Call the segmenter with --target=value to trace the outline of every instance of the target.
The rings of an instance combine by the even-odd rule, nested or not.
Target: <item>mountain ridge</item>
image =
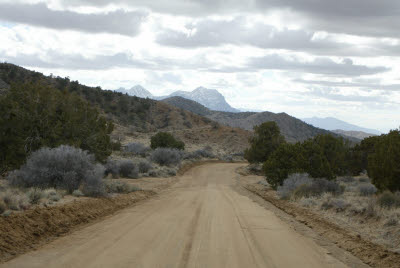
[[[303,118],[302,120],[305,122],[314,126],[332,131],[334,130],[353,131],[359,131],[376,135],[378,135],[382,134],[380,131],[373,129],[366,128],[351,124],[336,118],[332,117],[327,117],[323,118],[317,117],[312,117],[310,118]]]
[[[225,98],[218,90],[214,89],[210,89],[203,87],[198,87],[192,91],[187,91],[179,90],[175,91],[168,95],[162,96],[156,96],[154,95],[143,87],[138,84],[130,89],[119,88],[117,91],[133,96],[145,98],[151,98],[157,100],[161,100],[166,99],[172,97],[182,97],[190,100],[195,101],[212,110],[220,111],[233,112],[241,112],[237,109],[228,104]]]
[[[204,116],[212,120],[224,125],[236,128],[240,128],[245,130],[252,131],[254,126],[255,126],[268,121],[273,121],[277,123],[282,133],[287,141],[292,143],[305,140],[320,134],[332,134],[336,136],[341,136],[348,139],[353,142],[359,142],[359,139],[342,134],[336,134],[327,130],[317,128],[285,113],[274,113],[265,111],[260,113],[254,112],[245,112],[233,113],[229,112],[213,111],[198,103],[181,97],[170,97],[162,101],[181,109],[190,111],[190,112]]]

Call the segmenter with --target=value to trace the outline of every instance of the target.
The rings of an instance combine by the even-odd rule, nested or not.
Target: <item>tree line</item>
[[[53,148],[62,145],[70,145],[88,151],[94,155],[98,161],[104,162],[111,153],[113,145],[109,135],[113,129],[113,124],[100,115],[99,111],[75,93],[71,93],[66,90],[57,90],[38,81],[38,83],[13,84],[7,94],[0,96],[0,171],[3,172],[20,167],[31,153],[43,147]]]
[[[337,176],[352,175],[359,175],[362,171],[366,170],[373,183],[378,189],[396,191],[400,190],[400,134],[399,130],[392,130],[388,134],[366,138],[359,144],[354,146],[346,139],[328,134],[319,135],[304,141],[293,144],[285,142],[284,138],[281,134],[279,128],[275,122],[266,122],[254,128],[254,135],[249,139],[250,147],[245,152],[245,158],[251,163],[263,163],[263,172],[267,180],[273,188],[277,188],[291,174],[301,172],[305,172],[314,178],[325,178],[333,181]]]

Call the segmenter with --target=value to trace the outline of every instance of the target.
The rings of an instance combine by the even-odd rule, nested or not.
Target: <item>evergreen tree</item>
[[[280,130],[276,122],[270,121],[272,122],[266,122],[258,126],[254,126],[254,135],[249,139],[250,147],[245,152],[244,157],[251,163],[260,163],[265,162],[268,158],[279,146],[285,142],[284,137],[280,134]]]
[[[177,140],[172,134],[165,132],[160,132],[155,135],[151,137],[151,147],[152,149],[161,148],[174,148],[180,150],[184,150],[185,146],[185,144],[181,141]]]
[[[302,148],[300,143],[292,144],[284,143],[279,146],[270,156],[267,161],[263,165],[263,171],[266,177],[268,182],[272,188],[276,189],[290,174],[298,172],[303,172],[302,167],[303,160],[302,159]]]
[[[376,139],[375,139],[373,152],[369,154],[368,161],[368,175],[372,178],[372,182],[378,189],[382,190],[399,191],[400,189],[400,130],[392,130],[386,135],[382,135]]]

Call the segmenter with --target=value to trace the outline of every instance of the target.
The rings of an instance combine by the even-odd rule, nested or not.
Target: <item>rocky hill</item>
[[[163,100],[163,101],[169,104],[192,112],[206,117],[212,120],[231,127],[240,128],[251,131],[253,127],[267,121],[275,121],[280,128],[282,133],[288,142],[293,142],[302,141],[320,134],[333,133],[326,130],[317,128],[300,120],[285,113],[280,113],[276,114],[271,112],[248,112],[234,113],[213,111],[196,102],[180,97],[173,97]],[[357,139],[346,136],[348,138],[357,143]],[[338,134],[342,136],[346,134]]]
[[[252,130],[254,126],[261,124],[268,121],[275,121],[278,125],[281,131],[285,138],[289,142],[293,142],[302,141],[315,136],[319,134],[325,134],[330,133],[329,131],[317,128],[302,121],[285,113],[278,113],[278,114],[270,112],[252,113],[254,112],[236,113],[230,113],[216,112],[207,117],[211,119],[220,123],[234,127],[238,127],[247,130]]]
[[[176,97],[170,97],[162,100],[162,102],[164,102],[171,105],[191,112],[202,116],[208,116],[212,114],[214,112],[197,102],[178,96],[174,96]]]

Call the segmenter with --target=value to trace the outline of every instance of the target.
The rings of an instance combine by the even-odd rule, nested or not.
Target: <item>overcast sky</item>
[[[164,95],[176,90],[190,90],[202,86],[219,90],[233,107],[288,113],[299,118],[316,116],[321,117],[332,116],[351,123],[385,132],[400,126],[400,0],[149,0],[122,0],[116,1],[92,0],[0,0],[0,60],[13,63],[48,74],[67,76],[82,83],[107,89],[128,88],[140,84],[156,95]]]

